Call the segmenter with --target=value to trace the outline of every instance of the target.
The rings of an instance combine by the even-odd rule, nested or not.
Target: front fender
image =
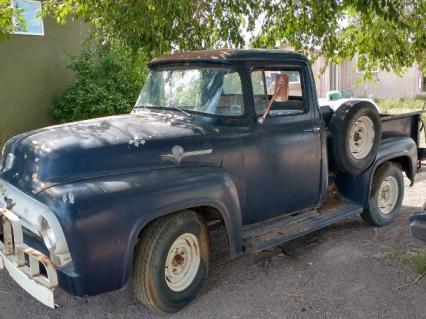
[[[336,177],[336,185],[338,193],[345,198],[356,203],[362,204],[365,209],[368,205],[373,177],[378,166],[386,161],[392,161],[402,164],[407,176],[410,179],[412,184],[414,183],[417,164],[417,146],[414,140],[408,137],[403,137],[399,136],[385,139],[381,142],[376,159],[370,168],[364,172],[358,175],[347,174],[343,173],[338,173]]]
[[[236,188],[232,180],[220,167],[182,167],[176,168],[136,172],[109,176],[52,187],[39,194],[38,199],[54,211],[63,229],[74,264],[74,273],[78,274],[79,280],[63,281],[63,288],[76,295],[93,295],[121,288],[127,281],[135,247],[141,230],[152,220],[169,213],[196,206],[210,206],[216,208],[221,214],[225,222],[232,254],[238,254],[242,247],[240,234],[242,222],[240,205]]]

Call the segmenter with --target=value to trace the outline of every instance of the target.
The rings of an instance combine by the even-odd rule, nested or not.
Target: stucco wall
[[[338,85],[337,89],[341,91],[350,90],[355,97],[370,96],[374,98],[415,98],[421,91],[419,81],[422,75],[419,69],[416,65],[407,70],[405,74],[399,76],[391,72],[380,71],[375,74],[375,80],[365,83],[362,79],[362,74],[356,72],[355,61],[345,60],[343,63],[337,66],[338,78]],[[324,73],[319,75],[319,85],[317,85],[317,89],[319,97],[324,97],[326,93],[332,89],[330,86],[330,67],[328,67]],[[314,63],[313,70],[319,70],[324,64],[324,60],[322,57]]]
[[[79,54],[81,43],[87,34],[88,26],[78,23],[63,25],[59,25],[48,19],[44,19],[45,36],[15,35],[9,40],[0,43],[0,146],[6,138],[21,132],[26,131],[48,125],[52,123],[49,109],[54,98],[64,92],[73,79],[73,74],[65,67],[69,62],[69,55]]]
[[[377,98],[414,98],[420,93],[419,80],[421,73],[416,65],[406,71],[406,73],[401,76],[396,75],[395,73],[382,71],[375,73],[375,80],[359,85],[355,85],[358,79],[362,78],[362,74],[356,72],[354,64],[351,64],[352,71],[349,73],[350,77],[350,81],[352,84],[352,90],[355,96],[371,96]]]

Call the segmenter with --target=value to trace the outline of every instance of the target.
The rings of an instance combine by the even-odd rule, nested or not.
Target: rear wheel
[[[387,162],[383,164],[376,170],[372,185],[369,203],[369,207],[361,214],[362,218],[369,224],[375,226],[383,226],[392,223],[399,214],[401,209],[404,192],[404,184],[402,172],[399,166],[391,162]]]
[[[151,310],[164,313],[173,313],[180,310],[194,299],[203,283],[208,271],[209,257],[209,245],[207,229],[200,217],[193,211],[188,210],[160,218],[148,226],[141,236],[140,243],[136,250],[133,268],[132,281],[135,293],[139,300]]]

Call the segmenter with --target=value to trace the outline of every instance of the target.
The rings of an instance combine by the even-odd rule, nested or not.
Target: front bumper
[[[51,308],[55,308],[54,295],[54,291],[58,284],[58,276],[55,267],[47,256],[25,244],[23,238],[23,228],[19,217],[10,211],[4,208],[0,208],[0,217],[2,221],[3,231],[3,242],[0,238],[0,270],[5,268],[9,274],[23,289],[40,302]]]

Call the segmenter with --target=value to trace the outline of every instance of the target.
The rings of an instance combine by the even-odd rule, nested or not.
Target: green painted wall
[[[61,95],[73,80],[73,73],[65,67],[69,62],[69,56],[77,54],[80,50],[81,44],[87,34],[87,25],[77,23],[65,25],[59,25],[49,19],[44,19],[44,36],[15,35],[9,40],[0,42],[0,147],[7,138],[22,132],[53,124],[49,109],[55,97]]]

